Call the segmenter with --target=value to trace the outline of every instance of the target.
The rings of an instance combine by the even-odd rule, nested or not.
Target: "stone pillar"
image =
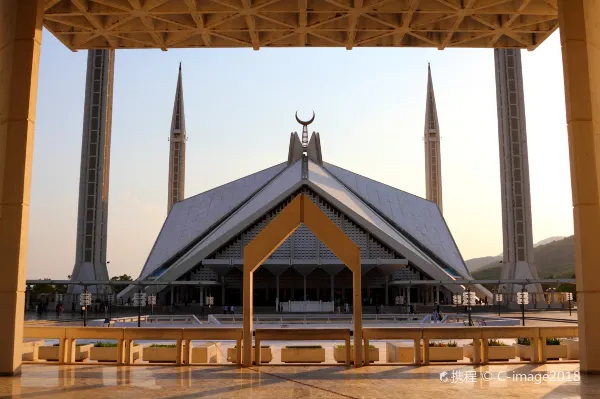
[[[440,302],[440,291],[441,287],[439,284],[436,288],[436,302],[439,306]]]
[[[597,337],[600,326],[597,309],[597,305],[600,301],[600,269],[597,264],[600,259],[600,247],[597,240],[600,235],[600,122],[600,60],[600,2],[593,0],[558,0],[559,18],[564,70],[566,109],[568,131],[574,218],[576,278],[577,289],[581,372],[600,373],[600,342]]]
[[[334,280],[335,276],[333,275],[329,278],[331,278],[331,285],[330,283],[331,291],[331,301],[334,305],[335,306],[334,289]]]
[[[385,278],[385,282],[384,297],[385,295],[384,301],[384,305],[389,305],[389,290],[388,284],[389,282],[389,276],[386,276]]]
[[[25,282],[27,254],[28,224],[33,146],[38,76],[44,6],[44,0],[1,0],[0,5],[0,252],[2,260],[2,278],[0,282],[0,319],[4,323],[0,337],[0,375],[15,375],[20,373],[22,350],[24,309],[25,301]]]
[[[174,288],[172,285],[170,288],[171,308],[174,304]]]
[[[221,288],[221,304],[224,305],[225,305],[225,282],[224,277],[222,277]]]
[[[303,291],[304,289],[303,300],[306,301],[307,299],[307,278],[305,275],[303,278]]]
[[[280,277],[278,274],[276,277],[276,298],[277,298],[279,302],[281,302],[280,291]],[[275,311],[279,312],[279,308]]]

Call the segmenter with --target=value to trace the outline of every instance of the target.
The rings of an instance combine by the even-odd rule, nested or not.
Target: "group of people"
[[[223,305],[223,314],[235,314],[235,309],[234,305],[226,306],[228,305]]]

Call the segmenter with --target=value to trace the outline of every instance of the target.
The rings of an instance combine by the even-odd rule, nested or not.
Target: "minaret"
[[[110,156],[110,152],[115,50],[88,50],[81,160],[76,249],[76,259],[71,279],[76,281],[109,280],[106,260]],[[69,285],[69,292],[82,293],[83,287]],[[89,285],[88,290],[92,293],[99,292],[103,289]]]
[[[534,261],[534,256],[528,159],[523,76],[521,60],[521,53],[519,49],[494,49],[495,59],[500,163],[502,206],[503,240],[503,254],[502,279],[524,279],[539,278]],[[510,294],[517,290],[521,290],[520,286],[502,287],[504,293]],[[528,292],[541,292],[541,285],[535,284],[526,287]],[[506,298],[511,302],[515,298]]]
[[[185,173],[185,163],[186,135],[184,109],[183,92],[181,63],[180,62],[172,120],[170,135],[169,176],[168,187],[168,212],[170,212],[174,204],[184,199]]]
[[[440,147],[440,132],[433,86],[430,66],[428,65],[428,77],[426,103],[426,112],[424,138],[425,150],[426,176],[426,199],[435,202],[441,211],[443,211],[442,202],[441,158]]]

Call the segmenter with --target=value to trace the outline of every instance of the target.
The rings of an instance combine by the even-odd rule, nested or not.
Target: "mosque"
[[[291,133],[286,161],[197,195],[184,199],[185,144],[186,140],[182,76],[180,67],[175,98],[170,140],[168,215],[137,280],[162,281],[182,280],[198,282],[192,285],[145,287],[147,294],[157,294],[158,304],[187,303],[205,304],[207,296],[214,306],[242,304],[243,249],[296,195],[305,194],[360,247],[362,266],[362,296],[364,305],[376,305],[452,303],[452,294],[464,292],[461,285],[418,285],[423,280],[472,279],[442,214],[442,202],[439,127],[430,69],[427,90],[425,136],[427,200],[326,162],[322,151],[319,133],[308,134],[308,128],[316,116],[306,122],[296,118],[303,128],[302,135]],[[333,305],[352,302],[352,272],[302,224],[270,257],[254,274],[254,306],[287,306],[290,312],[293,303],[318,304],[318,310],[333,310]],[[120,300],[127,301],[139,289],[139,285],[131,285],[119,294]],[[488,296],[491,300],[491,293],[481,286],[474,286],[474,290],[479,297]],[[398,284],[404,280],[411,280],[411,286]]]

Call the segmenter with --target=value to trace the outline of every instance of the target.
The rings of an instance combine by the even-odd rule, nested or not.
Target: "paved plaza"
[[[600,396],[600,376],[578,375],[579,364],[513,365],[499,365],[475,367],[448,364],[422,367],[404,366],[371,366],[358,369],[335,366],[266,366],[243,369],[222,366],[208,367],[133,366],[125,367],[103,366],[85,366],[23,365],[22,376],[0,379],[0,397],[40,398],[51,396],[57,398],[83,397],[87,399],[102,398],[152,398],[157,397],[180,398],[361,398],[410,398],[414,397],[467,398],[527,397],[532,398],[596,398]]]

